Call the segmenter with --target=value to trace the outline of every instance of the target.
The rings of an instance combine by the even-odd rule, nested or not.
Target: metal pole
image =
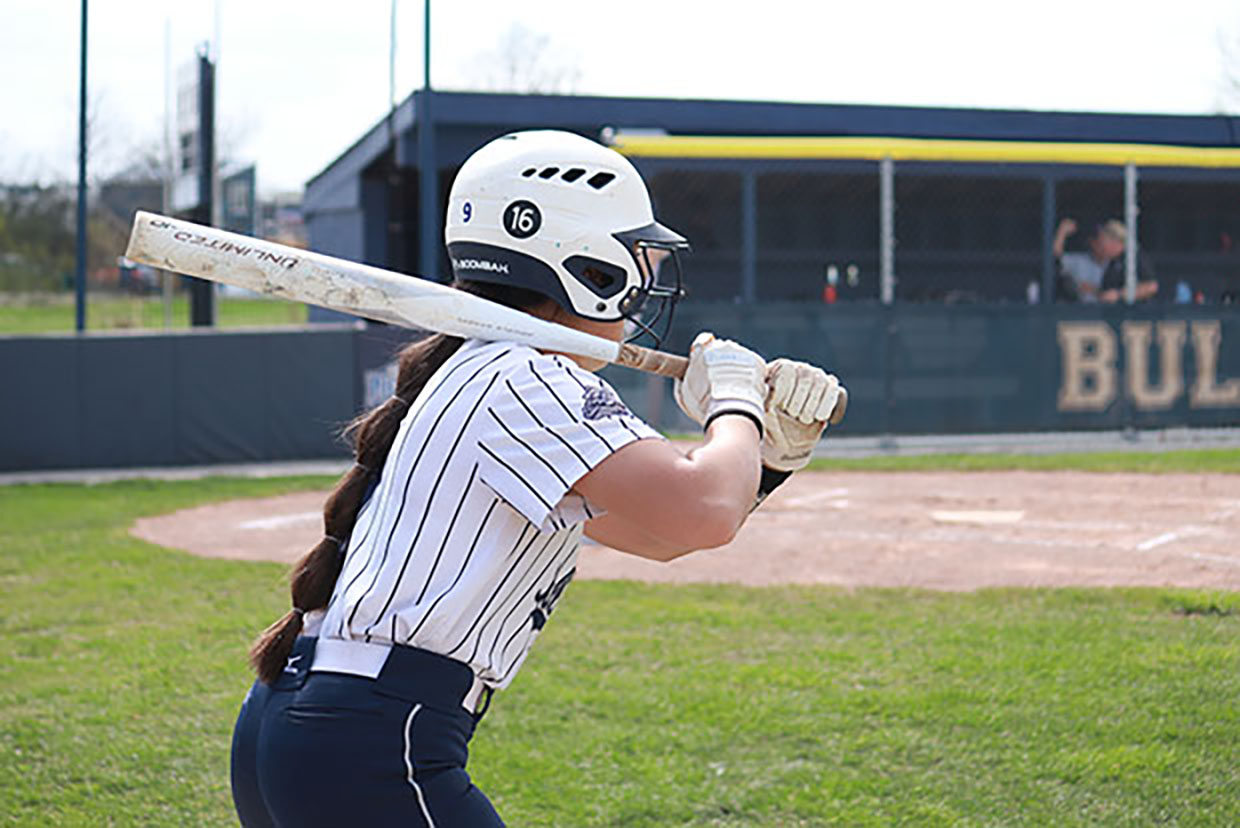
[[[1054,303],[1055,299],[1056,264],[1052,247],[1056,227],[1057,205],[1057,181],[1049,176],[1043,180],[1042,197],[1043,216],[1042,249],[1042,266],[1040,296],[1040,302],[1044,304]]]
[[[79,333],[86,330],[86,267],[87,245],[87,61],[88,16],[87,0],[81,0],[80,56],[78,184],[77,190],[75,300],[75,328]]]
[[[432,109],[431,58],[431,0],[424,0],[424,84],[416,112],[418,131],[418,164],[420,184],[420,229],[419,238],[420,260],[420,273],[426,278],[435,279],[439,268],[440,255],[439,206],[436,158]]]
[[[198,222],[212,226],[215,207],[215,117],[214,66],[205,45],[199,52],[198,59],[199,83],[199,145],[198,194],[199,202],[196,212]],[[190,324],[194,327],[214,327],[216,316],[216,291],[214,283],[204,279],[193,279],[190,284]]]
[[[890,157],[884,157],[880,163],[880,300],[885,305],[893,304],[894,298],[895,278],[894,271],[894,247],[895,243],[894,222],[895,205],[894,196],[894,163]]]
[[[882,338],[880,358],[883,386],[883,398],[880,416],[880,448],[894,448],[894,441],[891,435],[894,401],[894,354],[896,327],[893,304],[895,284],[894,261],[895,232],[894,163],[889,156],[880,161],[880,286]]]
[[[172,206],[172,190],[174,178],[173,131],[174,84],[171,66],[171,17],[166,15],[164,33],[164,109],[162,210],[165,215],[170,215]],[[163,323],[165,329],[172,328],[174,279],[175,275],[166,270],[161,270],[161,284]]]
[[[215,116],[216,104],[219,100],[219,86],[221,47],[221,12],[222,0],[213,0],[213,40],[210,51],[211,61],[212,112],[211,131],[211,212],[210,225],[216,227],[223,226],[222,178],[219,174],[218,143],[218,120]],[[213,300],[212,324],[214,324],[215,309]]]
[[[396,67],[398,8],[398,0],[391,0],[389,28],[389,110],[387,120],[388,151],[386,185],[386,226],[383,238],[385,247],[383,257],[389,267],[398,271],[404,271],[410,266],[402,219],[404,212],[402,208],[402,188],[396,119],[398,105],[396,87]]]
[[[1125,249],[1125,302],[1130,305],[1136,302],[1137,270],[1137,247],[1138,243],[1137,226],[1138,207],[1137,200],[1137,171],[1134,163],[1129,162],[1125,168],[1125,219],[1127,234]]]

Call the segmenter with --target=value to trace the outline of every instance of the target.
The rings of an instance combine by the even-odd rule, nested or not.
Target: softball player
[[[761,498],[807,460],[839,395],[836,379],[811,366],[782,360],[771,363],[732,342],[701,333],[692,346],[688,371],[675,390],[679,405],[705,429],[703,444],[688,453],[675,448],[629,410],[587,359],[542,352],[514,343],[467,341],[436,334],[401,352],[396,395],[355,424],[356,462],[326,501],[324,539],[296,565],[292,579],[292,610],[265,632],[250,655],[259,676],[244,703],[234,732],[231,787],[244,826],[497,826],[503,822],[465,771],[468,743],[494,692],[509,685],[573,576],[581,534],[617,549],[661,561],[728,542]],[[468,159],[453,184],[445,233],[457,286],[571,327],[620,340],[629,325],[653,334],[651,300],[668,310],[681,293],[678,255],[687,241],[655,221],[645,186],[632,164],[618,154],[577,135],[550,131],[512,134],[489,143]]]

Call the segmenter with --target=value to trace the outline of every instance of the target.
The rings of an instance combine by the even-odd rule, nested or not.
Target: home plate
[[[1025,511],[985,510],[983,511],[931,511],[930,515],[933,521],[946,523],[992,525],[1017,523],[1023,519]]]

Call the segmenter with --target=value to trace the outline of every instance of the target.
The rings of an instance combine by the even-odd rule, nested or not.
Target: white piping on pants
[[[411,730],[414,718],[423,706],[419,703],[412,708],[406,722],[405,729],[405,753],[404,758],[407,770],[407,780],[416,793],[421,810],[427,824],[428,828],[435,828],[435,824],[429,812],[421,789],[415,779],[411,753]]]

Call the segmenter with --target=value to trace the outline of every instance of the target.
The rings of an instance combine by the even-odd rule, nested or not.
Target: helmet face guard
[[[648,336],[648,346],[657,348],[670,331],[676,304],[685,295],[683,273],[679,253],[689,250],[689,243],[681,236],[657,223],[637,230],[614,234],[616,238],[630,250],[644,277],[643,286],[631,288],[618,307],[626,323],[626,342],[633,342]]]

